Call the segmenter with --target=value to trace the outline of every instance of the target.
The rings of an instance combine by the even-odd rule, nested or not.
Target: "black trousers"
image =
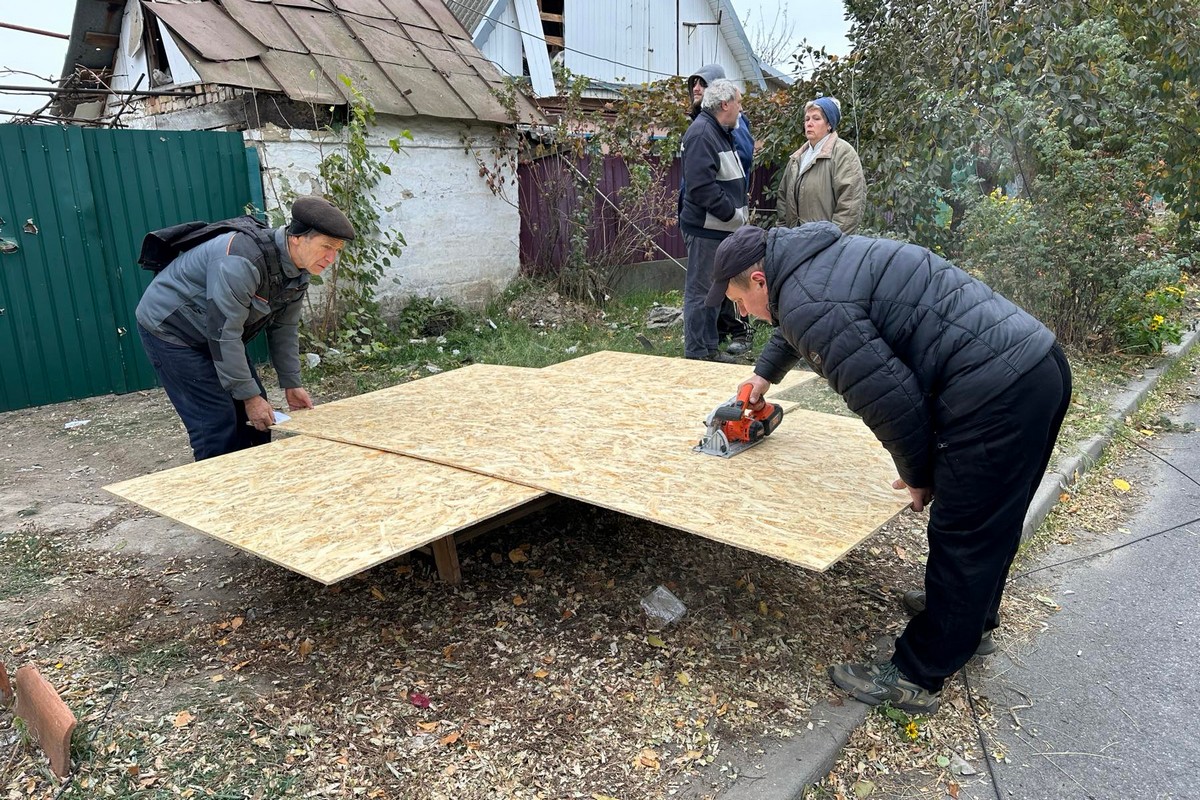
[[[994,400],[939,432],[934,467],[933,499],[927,531],[929,550],[925,579],[927,609],[912,619],[896,644],[893,662],[913,682],[932,692],[940,690],[946,678],[958,671],[972,656],[983,634],[999,625],[999,608],[1009,570],[1018,549],[1025,515],[1043,476],[1071,397],[1071,375],[1068,363],[1057,343],[1043,361]]]

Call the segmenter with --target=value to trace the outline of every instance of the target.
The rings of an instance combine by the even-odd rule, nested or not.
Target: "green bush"
[[[1146,263],[1143,267],[1136,269],[1127,276],[1123,300],[1119,312],[1123,322],[1119,330],[1118,347],[1128,353],[1153,355],[1159,353],[1166,343],[1177,344],[1181,341],[1184,328],[1183,316],[1190,277],[1191,259],[1185,256],[1173,256],[1169,255]]]
[[[1048,120],[1030,139],[1045,170],[1030,181],[1019,199],[1007,197],[998,189],[975,203],[963,218],[961,264],[1048,324],[1062,341],[1078,348],[1100,352],[1118,345],[1128,319],[1131,276],[1148,260],[1142,243],[1151,237],[1151,203],[1147,188],[1149,166],[1155,162],[1150,142],[1138,138],[1098,137],[1093,142],[1073,143],[1067,133]]]

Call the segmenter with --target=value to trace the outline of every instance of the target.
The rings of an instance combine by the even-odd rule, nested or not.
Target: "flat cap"
[[[355,239],[356,232],[352,224],[345,214],[326,199],[315,195],[310,195],[297,198],[292,205],[292,221],[288,231],[293,235],[301,235],[311,230],[332,237],[349,241]]]
[[[766,231],[754,225],[747,224],[740,227],[722,241],[715,252],[713,271],[714,282],[706,297],[706,307],[719,307],[726,296],[730,280],[764,259],[766,251]]]

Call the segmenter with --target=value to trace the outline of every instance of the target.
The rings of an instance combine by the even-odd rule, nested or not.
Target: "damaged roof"
[[[508,123],[515,121],[490,90],[502,88],[504,80],[493,64],[476,48],[466,30],[440,0],[143,0],[143,7],[169,28],[177,45],[204,82],[284,94],[296,101],[337,106],[352,101],[354,89],[366,96],[378,113]],[[522,121],[540,114],[518,93],[518,112]],[[71,62],[63,72],[69,75],[77,62]],[[72,40],[80,33],[78,16]]]

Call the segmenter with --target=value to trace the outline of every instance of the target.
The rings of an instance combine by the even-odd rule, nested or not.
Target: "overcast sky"
[[[751,44],[761,48],[765,42],[784,37],[788,44],[782,50],[794,48],[804,39],[817,46],[824,46],[831,52],[844,56],[850,48],[845,38],[846,27],[842,3],[838,0],[732,0]],[[48,85],[45,81],[26,75],[8,74],[8,70],[28,72],[45,79],[57,79],[65,59],[66,40],[53,38],[0,28],[0,85]],[[65,34],[70,33],[76,0],[0,0],[0,21]],[[45,95],[19,95],[0,91],[0,123],[8,120],[8,112],[30,112],[42,107],[49,97]]]

